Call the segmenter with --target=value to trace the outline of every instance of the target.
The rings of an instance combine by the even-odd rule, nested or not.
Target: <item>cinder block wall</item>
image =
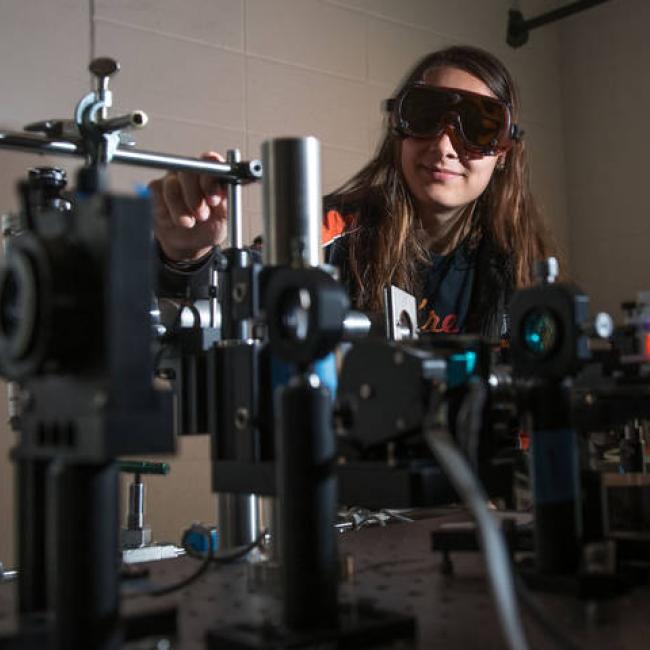
[[[575,279],[589,292],[593,307],[611,312],[617,320],[621,317],[620,302],[635,299],[637,291],[650,289],[650,272],[648,268],[648,251],[650,240],[650,210],[648,206],[648,155],[650,144],[647,126],[650,115],[650,40],[647,35],[650,24],[650,3],[645,0],[626,0],[605,3],[567,20],[561,27],[561,50],[563,54],[563,84],[566,154],[569,248]]]
[[[116,111],[140,108],[150,114],[150,125],[136,136],[140,147],[166,152],[196,155],[205,150],[239,147],[246,158],[259,157],[260,142],[271,136],[312,134],[323,144],[323,187],[329,191],[361,167],[374,149],[381,128],[380,101],[390,95],[403,73],[421,54],[449,44],[468,43],[484,47],[504,59],[521,87],[524,106],[522,125],[526,129],[534,188],[563,249],[568,241],[567,199],[561,66],[566,54],[560,47],[558,27],[550,26],[533,34],[528,46],[514,51],[505,44],[506,20],[511,0],[216,0],[95,0],[93,16],[87,0],[0,0],[0,128],[15,128],[38,119],[71,116],[74,104],[89,87],[87,64],[91,54],[115,56],[123,65],[114,86]],[[214,499],[209,490],[209,448],[206,436],[182,440],[169,477],[148,480],[148,515],[157,539],[178,540],[179,529],[193,520],[214,521]],[[0,560],[13,562],[13,473],[7,457],[14,438],[5,430],[0,435]],[[55,163],[72,170],[77,164],[68,160],[51,161],[0,151],[0,210],[15,209],[14,184],[29,165]],[[244,193],[246,241],[261,232],[260,188],[247,188]],[[114,166],[114,187],[127,190],[156,174]],[[532,15],[562,3],[555,0],[519,2],[524,15]]]

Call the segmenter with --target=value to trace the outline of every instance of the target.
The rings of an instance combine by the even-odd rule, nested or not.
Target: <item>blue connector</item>
[[[211,527],[198,523],[194,523],[191,527],[184,532],[182,538],[182,545],[188,554],[194,557],[203,558],[210,552],[213,556],[218,549],[219,544],[218,533],[216,527]]]

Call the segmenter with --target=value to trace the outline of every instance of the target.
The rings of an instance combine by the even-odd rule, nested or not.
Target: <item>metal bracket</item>
[[[398,341],[418,338],[417,327],[417,304],[414,296],[392,285],[384,289],[384,299],[386,323],[386,335],[389,340]]]
[[[528,41],[529,33],[531,30],[556,21],[584,10],[608,1],[609,0],[579,0],[565,6],[530,19],[525,19],[522,13],[515,9],[509,11],[507,34],[507,42],[511,47],[515,48],[523,46]]]

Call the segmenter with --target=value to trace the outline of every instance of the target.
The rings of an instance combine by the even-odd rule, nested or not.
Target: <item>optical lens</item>
[[[459,122],[463,137],[468,146],[486,150],[494,147],[506,125],[507,118],[506,109],[499,101],[459,91],[424,86],[416,86],[408,89],[400,103],[400,120],[409,134],[418,137],[428,137],[436,134],[444,122],[452,121]]]
[[[306,340],[309,334],[309,326],[311,302],[311,298],[309,292],[305,289],[300,289],[296,291],[288,293],[282,297],[282,308],[281,312],[282,334],[285,339],[296,342],[302,342]]]
[[[15,273],[9,270],[5,276],[1,293],[0,306],[0,328],[4,336],[8,338],[12,338],[17,330],[21,315],[24,310],[23,301],[23,297],[19,289]]]
[[[531,311],[525,318],[523,324],[523,334],[524,344],[527,350],[538,357],[544,357],[552,353],[559,343],[560,333],[559,323],[552,312],[545,309]]]
[[[497,118],[479,109],[478,105],[470,102],[466,102],[460,115],[464,137],[471,143],[477,146],[487,147],[497,140],[499,136],[501,127],[501,121]]]
[[[402,99],[400,116],[411,134],[421,137],[425,137],[435,134],[440,127],[442,119],[449,110],[452,104],[451,98],[448,93],[437,92],[432,88],[411,88]]]

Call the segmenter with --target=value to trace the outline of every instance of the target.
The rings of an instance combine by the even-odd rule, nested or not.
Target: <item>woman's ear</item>
[[[500,172],[504,170],[505,169],[506,161],[506,155],[507,154],[503,153],[498,155],[496,165],[495,167],[496,171]]]

